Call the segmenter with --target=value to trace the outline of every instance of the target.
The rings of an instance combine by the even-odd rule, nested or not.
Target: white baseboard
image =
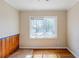
[[[67,48],[76,58],[79,58],[79,56],[76,55],[71,49]]]
[[[67,49],[67,47],[19,47],[22,49]]]

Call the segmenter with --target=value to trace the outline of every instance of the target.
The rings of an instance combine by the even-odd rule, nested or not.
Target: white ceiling
[[[79,0],[47,0],[49,1],[43,0],[5,0],[6,2],[15,8],[19,10],[67,10],[77,3]]]

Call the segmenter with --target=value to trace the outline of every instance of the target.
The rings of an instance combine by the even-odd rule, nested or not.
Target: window
[[[56,18],[58,17],[54,16],[31,16],[30,19],[30,38],[53,38],[57,36],[57,19]]]

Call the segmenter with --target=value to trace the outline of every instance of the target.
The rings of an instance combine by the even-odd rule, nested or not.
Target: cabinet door
[[[0,59],[2,56],[2,40],[0,40]]]
[[[2,58],[6,57],[6,40],[4,38],[2,41]]]
[[[6,55],[7,58],[9,56],[10,52],[9,53],[10,49],[9,45],[10,43],[9,42],[9,38],[4,39],[6,40],[5,45],[6,43],[5,47]]]
[[[13,50],[12,45],[12,37],[10,37],[9,40],[9,52],[11,55],[12,52],[12,48]]]
[[[18,49],[18,43],[19,45],[18,39],[18,35],[16,36],[14,36],[14,49],[15,51],[17,47]]]
[[[19,35],[17,35],[16,38],[16,47],[19,48]]]

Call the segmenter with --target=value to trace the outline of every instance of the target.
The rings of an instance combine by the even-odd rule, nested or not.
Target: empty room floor
[[[28,50],[26,49],[20,49],[14,53],[8,57],[11,58],[74,58],[74,56],[66,49],[32,49],[34,50],[30,49]]]

